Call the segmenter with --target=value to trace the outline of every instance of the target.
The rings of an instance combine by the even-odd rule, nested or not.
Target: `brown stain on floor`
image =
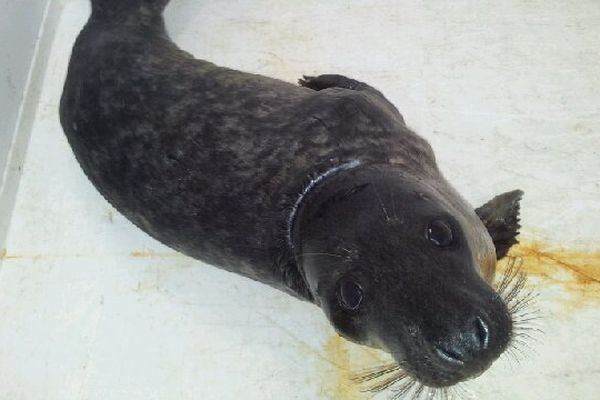
[[[363,398],[360,392],[353,386],[349,376],[348,369],[350,365],[350,355],[344,339],[336,335],[330,337],[325,346],[324,351],[328,359],[332,360],[334,364],[344,366],[341,368],[337,368],[331,371],[326,378],[328,383],[325,387],[325,393],[327,398],[345,400],[358,400]]]
[[[144,258],[165,257],[170,255],[164,254],[160,254],[155,251],[151,250],[134,250],[129,253],[129,256],[135,258]]]
[[[325,399],[340,400],[364,400],[372,397],[372,394],[366,393],[361,391],[361,387],[351,380],[352,376],[358,372],[364,370],[366,366],[375,366],[388,363],[389,359],[387,355],[379,351],[367,347],[354,344],[336,334],[329,338],[324,347],[324,353],[326,358],[330,360],[333,364],[341,367],[332,369],[330,368],[320,376],[324,379],[323,394]]]
[[[9,254],[7,250],[8,249],[4,249],[0,250],[0,261],[7,261],[24,259],[28,258],[35,261],[42,260],[45,258],[51,258],[40,254],[28,256],[20,255]]]
[[[600,250],[580,251],[562,248],[558,246],[539,242],[523,242],[511,250],[511,255],[521,259],[523,271],[530,277],[530,284],[543,297],[545,291],[560,289],[560,296],[554,297],[570,310],[588,306],[597,306],[600,301]],[[506,262],[502,261],[498,264],[499,272],[506,266]]]

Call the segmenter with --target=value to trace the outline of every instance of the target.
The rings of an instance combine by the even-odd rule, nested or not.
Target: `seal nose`
[[[488,349],[489,345],[489,337],[490,333],[489,326],[482,317],[477,316],[468,323],[464,329],[454,332],[434,345],[434,351],[440,359],[456,367],[464,365],[478,359],[482,352]]]
[[[479,341],[480,347],[484,350],[489,347],[489,333],[490,333],[488,324],[480,317],[476,317],[475,321],[475,325],[477,334],[476,336]]]

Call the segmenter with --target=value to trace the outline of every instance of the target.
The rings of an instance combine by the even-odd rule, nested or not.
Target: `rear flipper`
[[[380,101],[394,114],[398,116],[402,121],[404,123],[403,117],[394,105],[386,99],[384,95],[381,92],[367,84],[338,74],[323,74],[325,75],[313,76],[303,76],[303,78],[298,81],[299,85],[305,87],[318,91],[330,88],[341,88],[358,91],[363,91],[371,94]]]
[[[520,190],[516,190],[498,195],[491,200],[475,210],[476,213],[480,218],[491,236],[496,249],[497,260],[499,260],[506,256],[509,250],[513,245],[518,243],[517,237],[519,233],[520,226],[519,222],[520,202],[524,193]]]

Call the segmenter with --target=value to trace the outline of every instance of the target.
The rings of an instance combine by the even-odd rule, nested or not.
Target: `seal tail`
[[[98,17],[110,18],[113,19],[119,17],[146,19],[159,16],[159,18],[170,0],[91,0],[92,10],[92,15]]]

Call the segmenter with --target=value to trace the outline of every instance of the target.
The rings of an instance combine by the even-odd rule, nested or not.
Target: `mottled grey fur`
[[[192,57],[169,41],[161,14],[168,0],[92,0],[92,15],[74,46],[60,109],[62,126],[80,164],[91,181],[112,205],[146,232],[172,248],[225,269],[257,280],[319,305],[338,332],[346,338],[390,352],[402,369],[426,386],[445,387],[480,374],[506,349],[513,335],[513,316],[502,296],[491,288],[498,258],[504,257],[518,235],[520,190],[500,195],[475,211],[440,174],[430,145],[408,128],[399,112],[381,93],[366,84],[337,74],[303,78],[297,85],[221,67]]]
[[[393,163],[424,176],[438,174],[431,147],[406,126],[400,114],[378,91],[360,82],[334,75],[305,79],[301,87],[274,79],[224,68],[196,59],[173,44],[166,33],[160,12],[166,1],[154,9],[148,7],[148,1],[133,0],[121,9],[108,0],[96,2],[93,14],[75,43],[61,103],[61,122],[76,156],[87,176],[109,202],[143,230],[167,245],[188,255],[255,279],[307,299],[311,296],[299,274],[287,242],[287,221],[293,205],[309,179],[334,166],[356,160],[364,164]]]

